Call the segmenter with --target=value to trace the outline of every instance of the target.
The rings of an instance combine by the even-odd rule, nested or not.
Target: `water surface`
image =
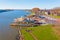
[[[17,34],[18,34],[17,31],[18,30],[16,30],[12,28],[11,29],[9,25],[13,20],[14,19],[28,14],[30,13],[22,10],[14,10],[12,11],[4,12],[0,13],[0,40],[17,40],[15,39]]]

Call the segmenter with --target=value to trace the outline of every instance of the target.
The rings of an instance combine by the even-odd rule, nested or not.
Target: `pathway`
[[[20,39],[18,40],[24,40],[22,35],[20,35]]]
[[[35,35],[34,36],[31,30],[27,32],[32,36],[34,40],[38,40]]]

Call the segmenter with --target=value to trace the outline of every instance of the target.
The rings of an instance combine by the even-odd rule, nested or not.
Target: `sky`
[[[35,7],[37,7],[43,9],[50,9],[56,7],[60,7],[60,0],[0,0],[0,9],[31,9]]]

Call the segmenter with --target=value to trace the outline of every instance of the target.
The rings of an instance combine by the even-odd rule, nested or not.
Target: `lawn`
[[[60,18],[60,16],[51,16],[54,18]]]
[[[39,40],[58,40],[58,37],[54,34],[52,29],[51,26],[52,25],[41,25],[43,26],[32,27],[24,28],[23,27],[21,31],[23,36],[24,36],[24,40],[34,40],[34,38],[27,32],[24,30],[31,30],[33,35],[35,35],[35,37]]]
[[[23,29],[21,30],[24,40],[33,40],[32,36],[28,34],[25,30],[26,29]]]
[[[60,18],[60,16],[48,15],[54,18]]]

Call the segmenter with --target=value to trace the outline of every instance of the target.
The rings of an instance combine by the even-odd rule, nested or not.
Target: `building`
[[[55,9],[51,9],[50,12],[51,14],[56,16],[60,16],[60,9],[56,9],[55,7]]]

